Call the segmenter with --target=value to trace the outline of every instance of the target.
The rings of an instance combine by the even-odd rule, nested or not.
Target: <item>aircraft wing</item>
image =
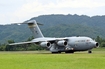
[[[12,43],[8,45],[16,45],[27,44],[31,44],[35,42],[29,41],[28,42],[24,42]]]
[[[32,41],[24,42],[12,43],[8,45],[16,45],[27,44],[31,44],[35,43],[35,44],[43,42],[47,42],[58,41],[63,40],[67,40],[67,38],[38,38],[34,39]]]

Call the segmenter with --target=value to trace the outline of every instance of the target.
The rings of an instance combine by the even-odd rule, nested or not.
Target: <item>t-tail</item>
[[[32,32],[35,39],[36,38],[40,38],[44,37],[40,29],[39,28],[39,27],[35,20],[31,20],[27,22],[28,26]]]

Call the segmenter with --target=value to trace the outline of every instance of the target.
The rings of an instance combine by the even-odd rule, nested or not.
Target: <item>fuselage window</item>
[[[76,42],[85,42],[85,40],[79,40]]]
[[[89,40],[88,38],[87,42],[91,41]]]

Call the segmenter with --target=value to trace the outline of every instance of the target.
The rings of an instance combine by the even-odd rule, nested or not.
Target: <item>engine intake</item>
[[[39,44],[41,45],[40,46],[44,47],[48,47],[52,45],[48,42],[43,42]]]
[[[63,41],[59,41],[58,40],[57,45],[62,46],[66,46],[68,43],[66,41],[62,40]]]

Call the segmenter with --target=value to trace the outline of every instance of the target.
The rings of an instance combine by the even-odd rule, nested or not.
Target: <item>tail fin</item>
[[[27,22],[28,24],[28,26],[32,32],[34,36],[34,38],[37,38],[44,37],[42,33],[37,24],[35,20],[32,20]]]

